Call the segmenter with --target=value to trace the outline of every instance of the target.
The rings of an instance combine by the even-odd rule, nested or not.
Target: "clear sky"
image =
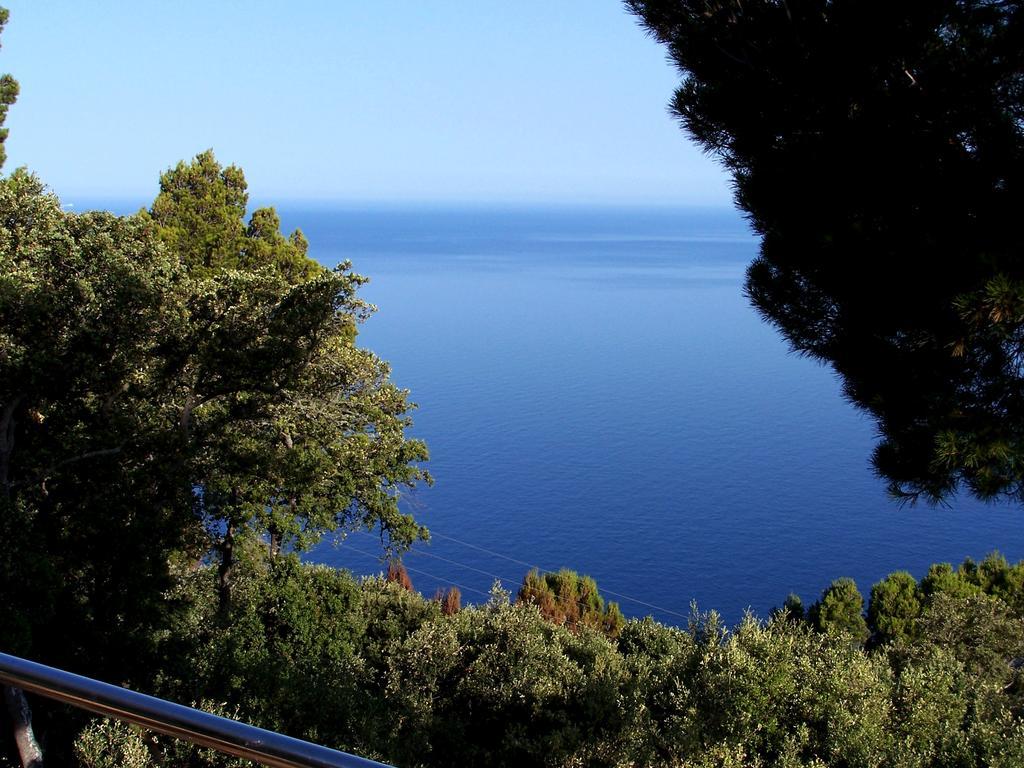
[[[12,12],[0,49],[0,72],[10,72],[21,84],[21,96],[9,113],[8,170],[26,164],[63,197],[152,198],[160,171],[207,148],[244,169],[254,197],[265,201],[599,203],[728,205],[731,199],[724,172],[687,139],[665,107],[679,79],[658,44],[647,38],[617,0],[419,0],[323,1],[149,0],[0,0]]]

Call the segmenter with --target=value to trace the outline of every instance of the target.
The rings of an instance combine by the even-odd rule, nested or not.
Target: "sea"
[[[866,597],[872,584],[899,569],[921,577],[932,562],[957,562],[998,550],[1013,561],[1024,558],[1024,532],[1019,505],[983,503],[963,495],[942,506],[902,506],[888,497],[869,460],[877,436],[873,420],[845,400],[833,369],[792,352],[778,332],[759,317],[743,294],[744,269],[758,252],[758,240],[738,213],[730,209],[336,205],[279,205],[284,228],[304,230],[312,256],[329,267],[350,259],[355,271],[370,278],[361,295],[379,308],[360,330],[358,342],[391,363],[392,378],[417,405],[410,434],[427,442],[434,485],[405,492],[401,506],[431,531],[430,541],[417,543],[403,559],[416,589],[427,595],[456,585],[465,604],[486,602],[496,581],[514,596],[527,570],[569,568],[592,577],[625,614],[684,626],[693,610],[717,611],[732,625],[749,611],[763,618],[793,592],[809,604],[838,576],[853,577]],[[367,575],[383,571],[380,534],[358,530],[317,545],[305,558]]]

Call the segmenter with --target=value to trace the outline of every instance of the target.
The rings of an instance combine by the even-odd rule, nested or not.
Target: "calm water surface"
[[[469,602],[483,601],[495,576],[514,591],[530,563],[549,570],[568,566],[595,577],[602,588],[619,594],[624,613],[682,622],[692,599],[736,622],[747,607],[763,615],[793,590],[810,602],[836,576],[853,576],[866,594],[871,584],[897,568],[921,575],[930,563],[1000,550],[1013,559],[1024,557],[1024,538],[1017,509],[960,499],[947,508],[901,508],[889,499],[867,463],[874,441],[873,423],[843,400],[833,371],[790,353],[777,333],[761,321],[741,294],[744,269],[758,247],[740,217],[729,211],[328,209],[282,210],[285,226],[305,229],[313,255],[328,266],[346,258],[372,280],[362,293],[380,309],[362,329],[360,342],[391,362],[395,382],[410,389],[418,406],[413,434],[428,441],[435,484],[409,497],[408,506],[436,536],[405,559],[417,588],[426,594],[455,583]],[[358,532],[339,545],[323,544],[309,558],[365,573],[380,572],[379,540]]]

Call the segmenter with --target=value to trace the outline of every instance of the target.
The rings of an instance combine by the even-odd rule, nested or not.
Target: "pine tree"
[[[798,351],[831,363],[843,378],[847,398],[876,417],[881,437],[873,462],[898,498],[939,501],[963,487],[980,497],[1024,499],[1024,236],[1018,220],[1024,201],[1024,5],[986,0],[937,0],[925,3],[876,3],[811,0],[628,0],[627,4],[668,51],[684,76],[671,107],[693,139],[722,162],[733,178],[736,201],[762,239],[760,254],[748,270],[746,290],[754,305]]]

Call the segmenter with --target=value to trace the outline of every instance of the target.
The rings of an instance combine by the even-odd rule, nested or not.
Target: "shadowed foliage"
[[[843,2],[834,0],[628,0],[627,5],[667,49],[684,76],[671,107],[689,134],[732,173],[736,201],[762,239],[760,255],[748,270],[746,290],[756,308],[783,333],[794,349],[832,364],[842,376],[847,398],[876,417],[881,436],[873,463],[897,497],[939,501],[963,486],[978,497],[1024,499],[1024,232],[1017,221],[1024,202],[1024,9],[1020,3],[985,0],[940,0],[924,3]]]

